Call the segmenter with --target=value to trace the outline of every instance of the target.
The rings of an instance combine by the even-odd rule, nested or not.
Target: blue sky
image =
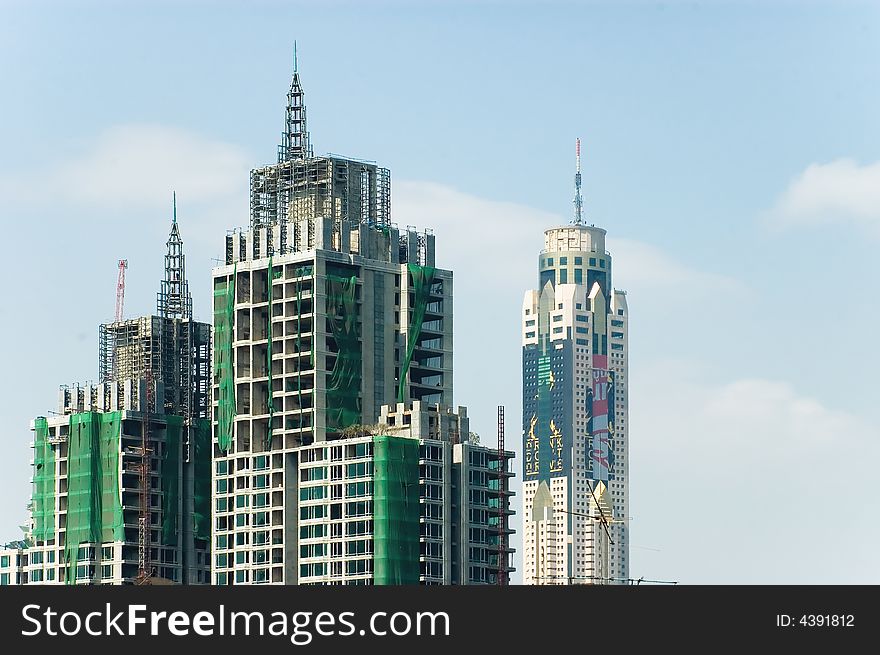
[[[0,88],[2,92],[0,199],[9,268],[2,318],[0,415],[5,425],[0,540],[17,538],[28,495],[28,420],[53,408],[58,384],[97,377],[97,324],[113,316],[117,258],[129,258],[126,315],[151,311],[160,277],[172,188],[176,189],[197,315],[209,320],[209,274],[227,229],[247,223],[247,170],[274,159],[296,38],[314,149],[378,161],[393,171],[393,221],[435,229],[439,263],[456,271],[456,402],[467,405],[476,430],[491,438],[496,404],[508,406],[508,442],[519,435],[519,314],[523,291],[534,284],[543,229],[570,220],[575,136],[583,141],[585,209],[589,220],[608,229],[617,286],[627,290],[631,316],[631,434],[632,575],[683,582],[877,583],[880,502],[873,465],[880,453],[877,407],[877,248],[880,237],[880,5],[866,2],[632,2],[415,2],[85,3],[7,2],[0,4]]]

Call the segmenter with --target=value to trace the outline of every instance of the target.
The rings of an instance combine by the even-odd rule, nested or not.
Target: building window
[[[559,258],[559,264],[562,265],[567,265],[567,257],[563,257],[565,256]]]
[[[582,265],[583,261],[583,258],[581,257],[575,257],[574,260],[574,264],[580,266],[578,265]]]

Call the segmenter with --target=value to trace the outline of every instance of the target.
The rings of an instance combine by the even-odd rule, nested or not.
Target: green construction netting
[[[180,507],[181,453],[181,446],[183,426],[183,417],[175,415],[167,415],[165,442],[162,460],[161,479],[162,495],[162,511],[161,536],[163,544],[173,546],[178,545]]]
[[[399,585],[418,584],[420,573],[419,522],[420,518],[419,495],[419,443],[417,439],[392,436],[377,436],[373,438],[374,448],[374,487],[373,500],[374,522],[374,567],[373,580],[375,585]]]
[[[121,433],[121,412],[104,413],[87,412],[71,415],[70,420],[70,431],[68,445],[68,501],[65,548],[65,561],[67,565],[67,584],[75,584],[79,545],[86,543],[94,544],[97,549],[105,542],[120,541],[124,539],[123,515],[120,494],[119,471],[120,465],[119,460]]]
[[[351,425],[360,423],[361,411],[359,394],[361,386],[362,372],[361,352],[357,316],[356,291],[357,276],[342,276],[331,273],[328,266],[327,281],[327,313],[332,333],[338,348],[337,358],[327,383],[327,396],[326,425],[328,430],[340,430]]]
[[[211,535],[212,472],[211,433],[210,421],[206,419],[195,419],[192,429],[194,434],[193,443],[193,467],[194,489],[193,528],[195,538],[209,540]]]
[[[36,541],[46,541],[55,538],[55,455],[54,450],[48,440],[48,425],[46,417],[36,417],[35,422],[33,493],[32,499],[34,524],[33,537]]]
[[[221,451],[228,452],[233,441],[233,426],[236,409],[233,363],[233,328],[235,297],[235,283],[237,268],[236,263],[231,280],[216,283],[214,291],[215,364],[215,374],[219,379],[218,420],[218,445]]]
[[[412,310],[412,317],[409,326],[406,352],[399,376],[398,402],[405,402],[406,381],[408,371],[416,344],[421,332],[422,325],[429,299],[431,286],[435,275],[435,267],[425,266],[409,263],[408,269],[413,281],[414,295],[414,302]]]

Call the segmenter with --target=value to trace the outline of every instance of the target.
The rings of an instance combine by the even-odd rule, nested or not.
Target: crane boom
[[[117,289],[115,315],[115,322],[121,322],[123,317],[125,285],[125,271],[128,266],[128,260],[118,260],[118,272]]]

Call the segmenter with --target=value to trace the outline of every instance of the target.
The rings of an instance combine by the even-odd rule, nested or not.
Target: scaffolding
[[[250,177],[250,227],[253,234],[253,258],[258,259],[263,256],[303,251],[315,248],[314,219],[321,217],[331,221],[332,248],[342,250],[343,235],[360,224],[386,228],[390,226],[391,183],[389,170],[367,161],[334,155],[315,157],[307,129],[304,94],[298,73],[295,69],[287,97],[284,129],[278,151],[277,163],[252,170]],[[227,237],[226,264],[233,264],[233,237]],[[265,251],[260,242],[260,228],[265,228],[267,241]],[[308,223],[307,234],[301,234],[300,221]]]

